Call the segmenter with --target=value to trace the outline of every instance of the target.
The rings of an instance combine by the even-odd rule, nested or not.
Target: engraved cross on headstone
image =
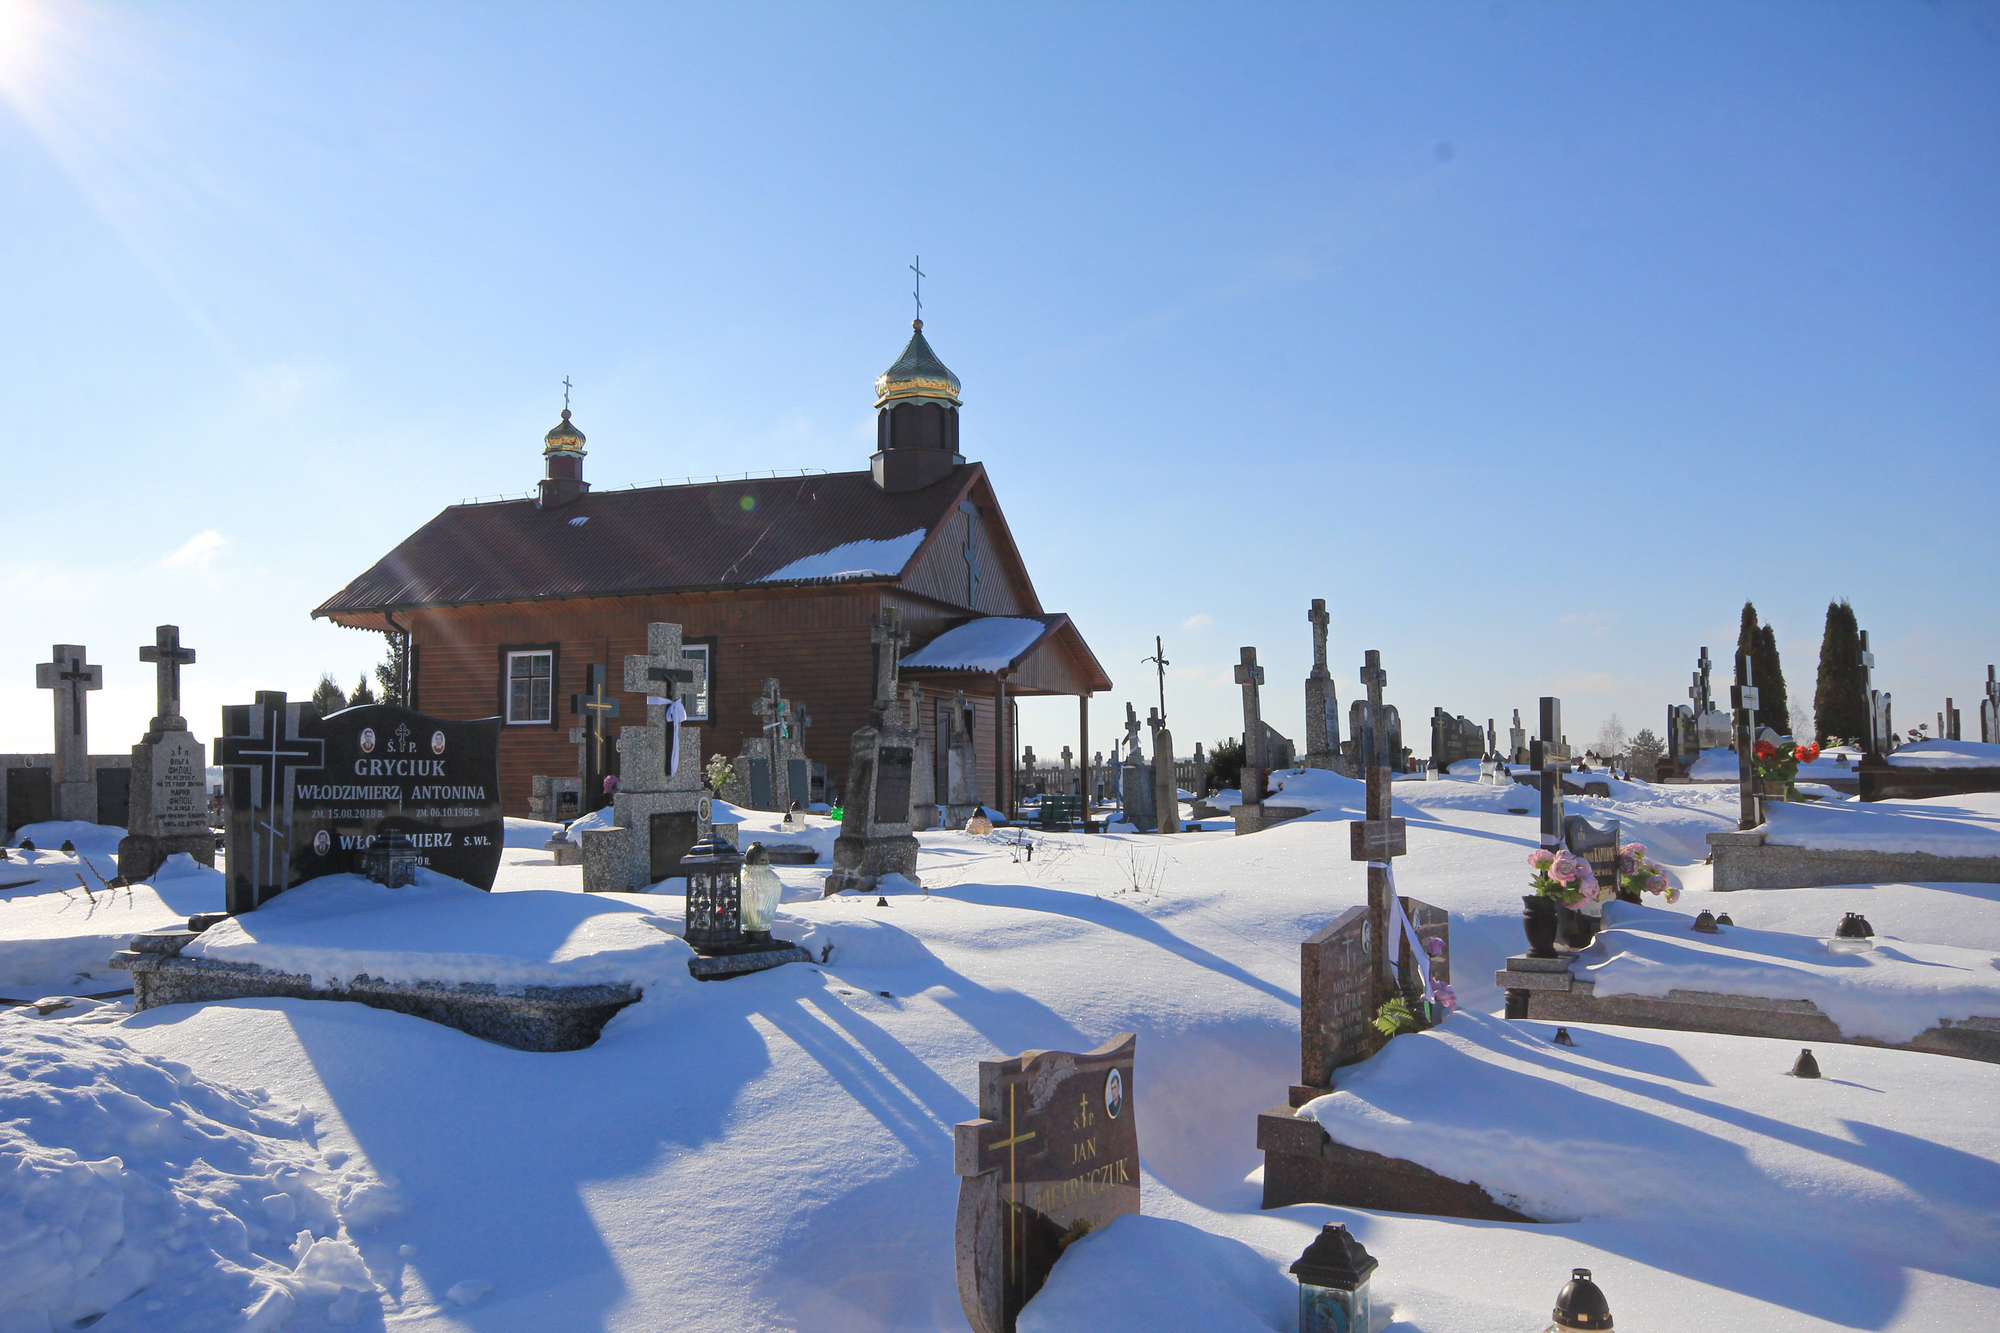
[[[139,661],[156,664],[156,714],[149,729],[156,732],[186,730],[187,725],[181,711],[180,667],[195,663],[196,650],[180,646],[178,626],[170,625],[157,626],[155,645],[139,647]]]
[[[224,735],[216,739],[212,751],[217,765],[225,770],[225,789],[230,809],[228,828],[226,906],[232,914],[253,910],[290,884],[290,834],[297,772],[318,770],[324,765],[324,740],[299,734],[307,703],[287,703],[284,691],[258,691],[254,703],[223,708]]]
[[[1240,659],[1234,670],[1234,680],[1242,689],[1244,722],[1241,796],[1244,804],[1259,805],[1263,799],[1265,773],[1268,766],[1266,760],[1259,689],[1265,678],[1263,668],[1256,662],[1256,648],[1249,646],[1240,647]]]
[[[608,673],[604,665],[592,663],[586,667],[586,691],[570,696],[570,712],[584,720],[572,739],[584,744],[585,776],[586,789],[581,803],[591,809],[602,798],[603,779],[610,765],[608,720],[620,716],[622,704],[608,690]]]
[[[87,692],[102,689],[102,667],[88,663],[85,646],[56,644],[52,649],[52,661],[36,665],[37,687],[53,691],[55,759],[52,781],[56,783],[89,781],[90,775],[87,739]]]

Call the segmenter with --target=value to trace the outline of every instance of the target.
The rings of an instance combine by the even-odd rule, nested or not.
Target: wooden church
[[[584,477],[585,439],[567,410],[544,438],[545,474],[533,498],[449,506],[312,613],[344,626],[406,636],[409,704],[455,720],[501,716],[500,776],[506,813],[526,815],[532,777],[578,773],[577,706],[598,666],[622,718],[644,720],[644,697],[619,693],[625,655],[644,652],[648,622],[680,623],[688,650],[706,657],[708,688],[687,702],[691,722],[703,728],[701,754],[737,756],[743,740],[765,734],[757,703],[767,676],[811,723],[804,746],[843,789],[851,732],[867,723],[875,669],[872,628],[894,607],[910,636],[901,674],[925,688],[916,724],[933,744],[940,793],[955,691],[974,713],[981,800],[1009,809],[1019,696],[1076,695],[1080,743],[1087,742],[1088,696],[1112,684],[1070,617],[1043,609],[984,467],[959,453],[960,380],[932,352],[919,320],[901,357],[876,381],[877,447],[866,470],[593,492]]]

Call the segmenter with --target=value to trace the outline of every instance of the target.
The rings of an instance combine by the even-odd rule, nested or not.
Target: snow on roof
[[[848,542],[819,553],[800,558],[760,578],[756,582],[770,582],[876,576],[894,576],[899,574],[925,536],[928,529],[919,528],[898,537],[878,540],[867,539]]]
[[[921,667],[992,672],[1006,669],[1047,632],[1049,626],[1039,619],[1016,617],[990,617],[969,622],[944,632],[923,648],[903,658],[900,665],[905,668]]]

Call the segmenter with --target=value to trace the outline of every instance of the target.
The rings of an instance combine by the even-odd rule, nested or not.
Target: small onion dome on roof
[[[545,454],[561,452],[582,456],[587,452],[584,447],[585,435],[572,424],[570,409],[564,408],[560,422],[545,435]]]
[[[936,401],[952,407],[960,406],[960,381],[938,358],[924,337],[921,319],[913,321],[912,337],[899,359],[876,380],[877,408],[904,401]]]

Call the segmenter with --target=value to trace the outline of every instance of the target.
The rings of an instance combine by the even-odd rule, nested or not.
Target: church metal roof
[[[532,499],[455,506],[445,509],[312,613],[337,620],[408,608],[716,589],[827,582],[826,576],[773,580],[769,576],[850,543],[891,544],[918,529],[933,531],[955,513],[958,502],[984,471],[968,462],[934,485],[904,494],[883,492],[866,471],[591,492],[561,507],[538,508]],[[856,582],[899,577],[913,553],[894,574],[871,568],[853,575]]]

